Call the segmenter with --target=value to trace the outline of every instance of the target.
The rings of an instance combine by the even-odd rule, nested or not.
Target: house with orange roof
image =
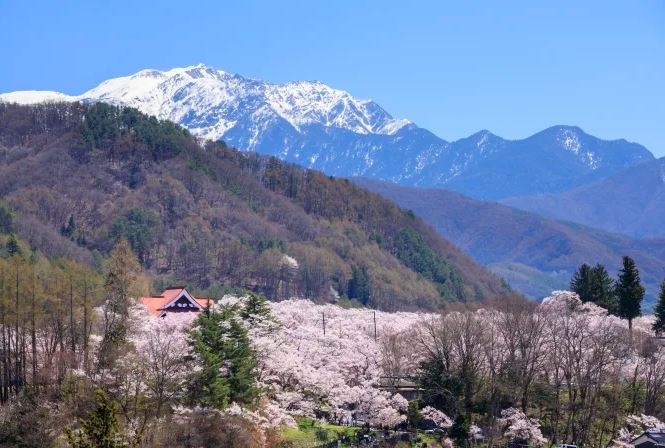
[[[173,286],[166,289],[161,295],[146,297],[141,297],[137,300],[145,306],[150,314],[161,317],[165,317],[169,313],[192,312],[198,313],[213,305],[213,299],[203,297],[195,298],[187,291],[185,286]]]

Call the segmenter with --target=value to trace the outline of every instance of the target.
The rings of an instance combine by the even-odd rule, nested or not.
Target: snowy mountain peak
[[[569,128],[565,128],[560,130],[559,134],[557,139],[563,148],[575,154],[579,154],[582,147],[580,137],[577,132]]]
[[[357,133],[364,134],[374,133],[379,134],[389,134],[395,132],[402,126],[411,123],[407,120],[396,120],[378,105],[370,100],[357,100],[345,91],[334,89],[320,82],[307,82],[302,81],[288,83],[281,85],[267,85],[266,96],[272,109],[296,127],[311,124],[321,124],[326,127],[332,127],[344,129]]]
[[[580,128],[576,126],[562,125],[551,127],[531,137],[534,138],[542,135],[543,141],[554,141],[557,149],[571,154],[581,163],[589,169],[593,171],[599,169],[603,162],[604,156],[599,147],[603,142],[587,134]]]
[[[596,152],[593,148],[586,144],[585,139],[586,134],[579,128],[574,126],[560,126],[557,135],[557,141],[561,147],[577,156],[578,160],[592,170],[597,170],[603,159],[601,155]]]
[[[52,92],[15,92],[11,94],[0,95],[0,101],[20,102],[26,104],[48,101],[101,101],[138,108],[145,113],[180,123],[200,137],[215,140],[224,138],[227,133],[240,126],[245,130],[251,126],[250,132],[257,135],[242,149],[255,150],[253,143],[259,141],[265,123],[284,122],[298,133],[304,132],[303,128],[309,126],[338,129],[359,134],[379,134],[390,135],[412,122],[404,119],[395,119],[379,106],[370,100],[355,99],[347,92],[335,89],[319,81],[302,81],[274,84],[227,73],[204,64],[191,66],[163,71],[151,69],[142,70],[132,75],[107,80],[87,92],[74,97]]]

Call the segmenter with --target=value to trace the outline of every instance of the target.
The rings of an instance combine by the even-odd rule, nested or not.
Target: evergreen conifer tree
[[[370,297],[370,285],[366,270],[362,267],[352,266],[352,277],[348,284],[348,297],[351,299],[356,299],[364,305],[368,304]]]
[[[632,334],[632,320],[641,315],[641,303],[643,299],[645,291],[641,284],[638,270],[633,259],[628,256],[623,256],[623,268],[620,270],[616,288],[619,307],[618,312],[619,317],[627,319],[629,324],[629,329]]]
[[[253,321],[258,320],[271,319],[271,312],[266,300],[258,294],[251,292],[249,292],[240,312],[240,316],[245,320]]]
[[[73,240],[73,236],[76,230],[76,225],[73,216],[74,215],[70,215],[67,225],[63,224],[60,231],[62,235],[67,237]]]
[[[455,446],[464,447],[468,446],[469,437],[470,425],[468,420],[464,414],[460,413],[456,418],[450,430],[449,434],[451,438],[455,441]]]
[[[590,301],[608,310],[609,314],[617,314],[618,310],[618,306],[615,294],[614,282],[607,271],[604,265],[598,263],[591,269],[590,278]]]
[[[661,335],[665,330],[665,280],[663,280],[660,286],[660,290],[657,303],[654,309],[655,320],[652,326],[653,331],[658,335]]]
[[[102,391],[98,389],[96,397],[96,410],[88,414],[87,418],[80,421],[81,428],[77,430],[67,430],[67,434],[68,440],[72,448],[126,448],[127,444],[120,438],[119,427],[116,416],[117,410],[116,404]]]
[[[202,370],[199,379],[198,390],[194,390],[194,396],[202,405],[222,409],[234,402],[243,405],[251,405],[258,395],[259,391],[255,385],[256,365],[256,356],[251,347],[247,331],[242,324],[240,318],[232,307],[226,307],[206,315],[202,313],[197,322],[197,327],[192,331],[194,349],[202,363]]]
[[[10,257],[16,255],[22,255],[22,252],[15,235],[11,233],[6,243],[5,248],[7,252]]]
[[[578,269],[573,276],[570,283],[570,290],[577,293],[583,302],[587,302],[591,300],[591,284],[592,270],[590,266],[584,263]]]
[[[423,418],[420,412],[418,400],[412,400],[408,403],[407,416],[407,421],[409,425],[413,428],[419,428],[422,422]]]
[[[11,232],[13,228],[13,224],[14,214],[12,210],[7,206],[1,203],[0,204],[0,233],[7,233]]]

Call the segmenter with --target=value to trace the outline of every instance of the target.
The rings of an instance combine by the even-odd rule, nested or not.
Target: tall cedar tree
[[[607,271],[604,265],[597,263],[591,270],[590,301],[608,310],[609,313],[617,315],[618,307],[615,291],[614,282]]]
[[[422,414],[421,414],[418,400],[412,400],[408,402],[407,415],[407,421],[409,425],[413,428],[420,428],[423,420]]]
[[[645,293],[645,289],[641,284],[638,270],[633,259],[628,256],[623,256],[623,267],[620,271],[618,281],[616,287],[617,295],[619,302],[619,317],[627,319],[629,324],[629,329],[632,334],[632,320],[641,315],[641,303]]]
[[[662,334],[665,329],[665,278],[661,283],[658,301],[654,309],[655,320],[652,326],[653,331],[658,335]]]
[[[592,299],[591,290],[591,286],[592,270],[590,266],[585,263],[580,266],[573,276],[570,283],[570,288],[573,292],[577,293],[583,302],[587,302]]]
[[[198,383],[192,393],[195,399],[203,406],[222,409],[235,402],[241,405],[252,405],[259,394],[259,389],[255,386],[256,366],[256,356],[251,347],[249,338],[236,309],[232,307],[224,307],[220,310],[207,313],[202,313],[198,319],[196,328],[192,331],[193,347],[203,364]]]
[[[244,320],[248,322],[251,327],[253,327],[263,322],[271,323],[274,322],[271,311],[266,299],[260,295],[252,292],[247,292],[247,298],[244,302],[244,306],[240,309],[240,317]]]
[[[460,413],[457,416],[449,432],[449,436],[455,441],[455,445],[461,447],[467,447],[469,444],[469,440],[470,424],[468,418],[464,414]]]
[[[126,448],[127,444],[121,439],[119,427],[116,416],[117,412],[117,405],[102,390],[98,390],[96,397],[96,410],[88,414],[87,418],[80,420],[81,429],[67,431],[68,440],[72,448]]]
[[[22,251],[17,240],[15,234],[11,233],[6,243],[5,248],[7,252],[7,253],[10,257],[16,255],[22,255]]]

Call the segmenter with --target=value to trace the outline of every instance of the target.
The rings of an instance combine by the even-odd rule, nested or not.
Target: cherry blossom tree
[[[626,417],[625,424],[619,431],[618,437],[615,439],[615,443],[620,446],[630,447],[629,442],[633,440],[644,432],[647,431],[665,431],[665,424],[657,418],[653,416],[642,414],[638,415],[630,415]]]
[[[535,419],[529,418],[520,410],[513,408],[509,408],[501,411],[501,418],[496,421],[503,429],[503,436],[511,440],[522,441],[540,446],[544,445],[548,441],[543,436],[540,429],[540,423]]]

